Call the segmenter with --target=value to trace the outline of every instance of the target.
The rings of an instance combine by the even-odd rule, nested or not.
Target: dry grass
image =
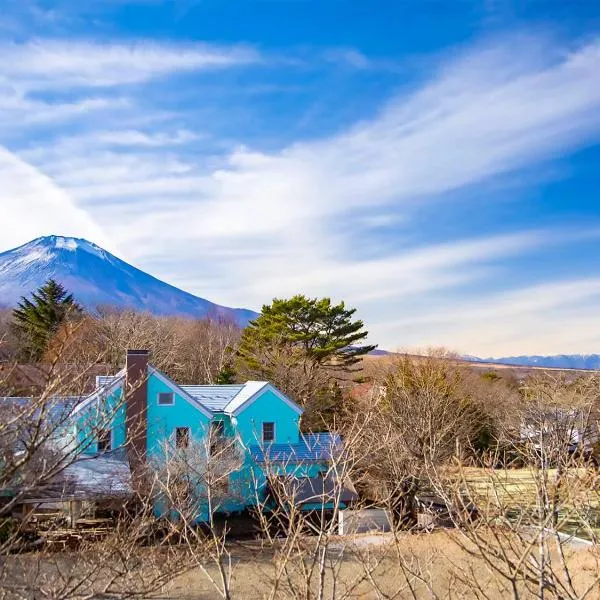
[[[538,490],[537,484],[539,477],[533,468],[493,470],[480,468],[462,468],[460,474],[470,494],[476,498],[480,506],[500,506],[508,510],[521,510],[530,509],[535,506]],[[600,493],[597,470],[580,468],[569,471],[566,483],[556,490],[562,506],[560,512],[562,523],[560,528],[563,532],[591,539],[594,534],[600,539]],[[551,468],[548,472],[549,482],[554,481],[557,472]],[[551,484],[550,491],[554,492]]]
[[[358,536],[354,539],[337,538],[332,541],[327,554],[327,568],[324,598],[330,600],[363,600],[379,598],[449,600],[453,598],[468,599],[482,598],[474,591],[473,581],[488,591],[488,598],[512,598],[507,583],[494,575],[482,560],[469,554],[457,530],[440,530],[427,534],[402,534],[395,538],[390,534],[375,536]],[[264,545],[257,541],[229,545],[233,570],[231,593],[232,600],[260,600],[268,598],[281,557],[278,548]],[[212,584],[200,568],[195,567],[176,578],[167,586],[151,596],[155,600],[211,600],[220,597]],[[9,560],[21,575],[27,577],[30,585],[44,573],[46,592],[58,566],[63,574],[79,566],[76,553],[65,553],[60,555],[47,556],[39,555],[15,556]],[[583,589],[593,581],[598,569],[599,548],[567,551],[567,559],[572,572],[576,588]],[[295,557],[288,565],[289,576],[283,579],[274,599],[316,598],[316,575],[311,583],[312,595],[302,594],[295,596],[305,585],[302,569],[303,562]],[[218,580],[218,571],[207,556],[203,562],[211,576]],[[5,585],[0,585],[0,598],[12,599],[17,597],[7,593]],[[600,600],[600,590],[594,589],[587,598]],[[68,598],[85,598],[84,589],[81,595],[73,595]],[[313,537],[306,540],[309,547],[314,541]],[[310,561],[307,553],[304,558],[305,564]],[[167,563],[173,558],[164,557]],[[524,594],[522,598],[535,597]],[[144,560],[143,550],[139,559]],[[371,576],[365,577],[370,568]],[[91,596],[98,599],[103,595]]]
[[[482,562],[472,557],[458,544],[455,531],[438,531],[430,534],[404,534],[395,543],[392,537],[387,538],[389,544],[361,545],[351,550],[346,547],[335,582],[336,596],[332,596],[334,579],[331,572],[328,573],[325,598],[369,599],[374,598],[414,598],[407,583],[411,579],[416,598],[477,598],[468,580],[472,577],[489,592],[489,598],[512,598],[506,582],[498,580]],[[232,598],[247,600],[260,600],[268,597],[276,567],[273,550],[250,544],[232,547],[234,569]],[[208,580],[199,570],[193,570],[177,579],[171,588],[161,597],[186,600],[207,600],[217,597]],[[575,575],[576,585],[583,588],[594,580],[597,568],[597,549],[570,551],[568,559]],[[298,592],[302,586],[298,570],[282,586],[275,598],[291,598],[290,586]],[[373,565],[375,561],[380,561],[371,578],[355,584],[364,576],[367,565]],[[339,557],[341,548],[337,546],[330,551],[332,562]],[[600,599],[600,590],[596,590],[587,598]],[[348,540],[340,539],[339,544],[345,544]]]

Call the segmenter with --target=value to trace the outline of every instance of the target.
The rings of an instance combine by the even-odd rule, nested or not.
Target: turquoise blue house
[[[210,514],[239,512],[258,506],[269,511],[275,501],[273,491],[274,479],[291,486],[293,501],[300,510],[327,508],[333,503],[333,489],[341,489],[328,471],[333,457],[343,449],[338,435],[325,433],[306,435],[300,432],[301,407],[267,381],[253,381],[232,385],[179,385],[150,364],[146,351],[128,351],[125,367],[116,375],[96,378],[96,390],[74,407],[65,436],[69,443],[81,453],[78,463],[92,467],[120,458],[128,463],[130,476],[138,470],[153,473],[156,498],[155,511],[163,516],[171,514],[172,508],[169,494],[160,490],[170,467],[169,480],[173,480],[173,471],[193,487],[196,500],[193,508],[195,521],[207,521]],[[357,497],[354,491],[347,483],[336,498],[342,507]],[[95,468],[109,477],[98,476],[98,482],[110,480],[110,470]]]

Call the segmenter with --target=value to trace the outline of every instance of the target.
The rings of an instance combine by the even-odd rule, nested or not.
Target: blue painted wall
[[[275,438],[274,443],[287,443],[296,444],[299,440],[299,414],[283,401],[268,388],[250,405],[243,410],[235,419],[235,426],[244,446],[262,444],[262,422],[275,422]]]
[[[96,431],[100,428],[111,428],[111,447],[116,448],[124,446],[126,437],[126,430],[125,426],[126,414],[122,386],[118,387],[99,402],[94,402],[75,415],[78,447],[86,454],[96,454],[98,450],[96,436]]]
[[[149,456],[155,455],[162,450],[165,441],[170,440],[173,444],[176,427],[190,427],[190,441],[197,444],[203,444],[209,428],[210,420],[199,408],[160,379],[154,372],[148,377],[147,418],[148,429],[147,434],[147,451]],[[158,394],[166,392],[174,392],[174,403],[170,405],[158,405]]]

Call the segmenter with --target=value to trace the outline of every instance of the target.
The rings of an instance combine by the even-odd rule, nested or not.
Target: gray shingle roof
[[[47,411],[43,414],[49,418],[49,424],[54,425],[60,424],[70,417],[72,412],[83,400],[85,396],[70,396],[52,397],[45,400],[43,405],[39,398],[27,397],[12,397],[0,397],[0,406],[8,410],[13,409],[17,414],[28,412],[32,418],[36,418],[42,410]],[[29,404],[33,404],[33,411],[28,411]]]
[[[230,384],[232,385],[181,385],[179,387],[198,400],[202,404],[211,410],[216,411],[222,411],[227,405],[237,394],[243,390],[244,385]]]
[[[96,379],[96,388],[99,388],[107,386],[111,384],[117,379],[119,378],[119,375],[110,375],[106,376],[102,375],[103,376],[97,376]]]
[[[334,453],[342,451],[342,442],[340,436],[334,433],[304,434],[298,444],[271,444],[267,446],[253,445],[249,447],[250,453],[253,459],[258,463],[277,462],[293,463],[322,462],[329,461]]]

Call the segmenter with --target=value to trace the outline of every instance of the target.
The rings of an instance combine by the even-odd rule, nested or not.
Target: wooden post
[[[70,528],[76,528],[77,521],[79,520],[81,513],[81,501],[73,500],[69,501],[70,517]]]

